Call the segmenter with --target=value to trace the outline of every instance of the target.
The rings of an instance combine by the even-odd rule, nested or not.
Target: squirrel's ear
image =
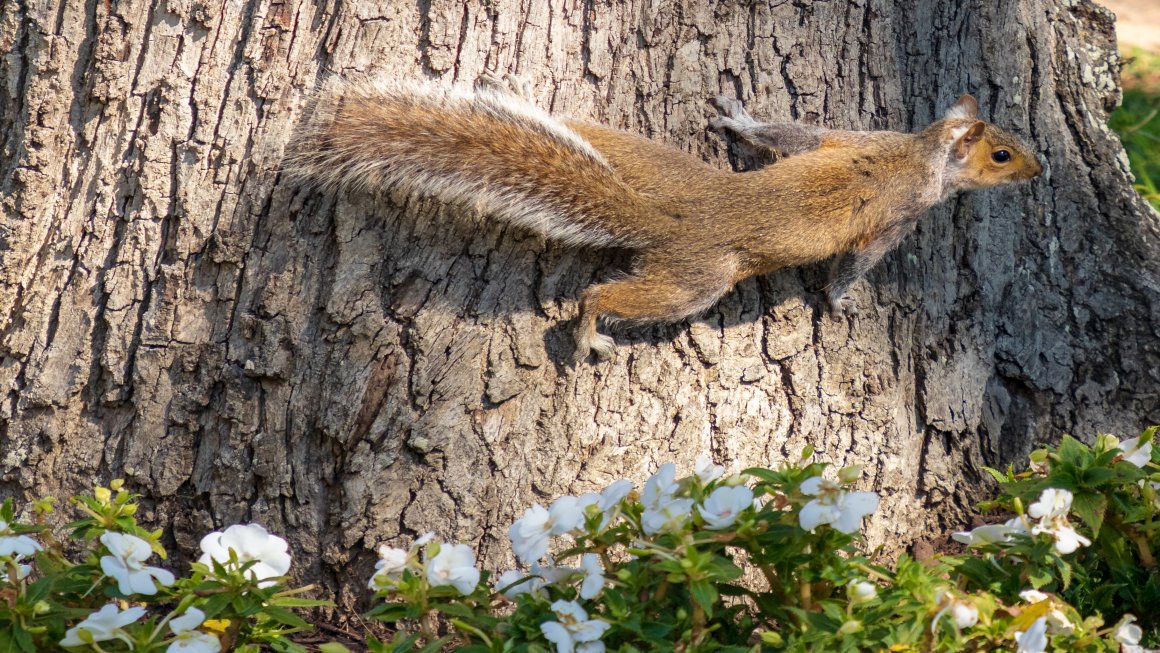
[[[972,119],[977,116],[978,108],[978,104],[973,96],[968,94],[960,97],[944,116],[944,119]]]
[[[987,123],[981,121],[977,121],[967,128],[958,128],[954,130],[955,141],[952,147],[952,152],[955,158],[964,159],[972,146],[979,141],[983,134]]]

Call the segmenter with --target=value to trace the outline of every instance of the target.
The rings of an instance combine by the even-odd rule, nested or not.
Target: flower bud
[[[853,484],[862,478],[862,470],[861,466],[853,465],[854,466],[843,467],[838,473],[839,482],[843,484]]]
[[[877,594],[875,585],[867,581],[851,580],[847,586],[847,596],[851,603],[856,604],[861,604],[866,603],[875,599]]]
[[[95,487],[93,493],[94,496],[100,503],[105,504],[109,503],[112,495],[110,489],[103,487]]]
[[[1117,448],[1120,442],[1119,438],[1111,434],[1099,434],[1096,439],[1095,448],[1104,451],[1106,451]]]
[[[844,636],[853,634],[859,632],[863,629],[863,625],[861,621],[852,619],[845,622],[843,624],[840,628],[837,633],[840,636]]]
[[[35,603],[33,607],[33,612],[38,615],[48,614],[52,609],[50,604],[47,601],[41,600]]]
[[[767,631],[761,631],[759,634],[761,641],[766,644],[773,646],[780,646],[785,642],[777,632]]]

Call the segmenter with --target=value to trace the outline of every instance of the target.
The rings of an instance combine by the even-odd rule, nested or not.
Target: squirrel
[[[918,133],[842,131],[794,122],[758,123],[738,101],[720,95],[712,100],[721,115],[710,123],[712,129],[778,154],[777,162],[752,172],[722,171],[693,155],[634,134],[578,120],[554,117],[531,103],[517,81],[483,77],[474,89],[416,84],[347,82],[316,100],[313,116],[292,143],[285,170],[323,189],[387,187],[465,205],[571,246],[628,248],[637,254],[631,275],[588,287],[582,294],[575,334],[577,362],[594,352],[601,359],[614,352],[614,339],[597,331],[597,321],[674,322],[709,309],[740,280],[786,268],[834,258],[826,293],[832,314],[855,312],[846,290],[901,241],[925,211],[959,191],[1029,180],[1043,171],[1033,151],[1020,138],[977,118],[978,104],[971,95],[964,95],[939,119]]]

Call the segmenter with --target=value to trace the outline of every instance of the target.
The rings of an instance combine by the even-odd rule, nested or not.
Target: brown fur
[[[345,102],[311,131],[290,167],[329,184],[393,185],[459,202],[477,192],[488,199],[482,207],[521,224],[521,212],[547,216],[544,234],[584,244],[630,246],[639,252],[639,263],[632,276],[588,288],[583,295],[576,335],[578,358],[612,352],[612,340],[597,333],[597,320],[675,321],[709,308],[737,282],[751,276],[838,256],[828,296],[833,310],[846,309],[845,289],[899,241],[923,212],[957,190],[992,186],[1032,178],[1042,170],[1031,151],[1016,138],[974,117],[975,102],[966,95],[946,117],[917,134],[833,131],[791,123],[767,124],[754,122],[735,100],[717,99],[724,115],[714,126],[789,156],[759,171],[739,173],[722,171],[693,156],[633,134],[577,121],[560,123],[541,116],[526,120],[496,95],[481,94],[477,100],[409,89],[347,92]],[[1012,160],[997,164],[992,155],[997,149],[1008,149]]]

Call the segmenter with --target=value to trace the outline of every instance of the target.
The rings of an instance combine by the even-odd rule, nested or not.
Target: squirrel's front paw
[[[858,311],[855,300],[849,296],[844,294],[841,296],[828,296],[830,317],[838,318],[857,315]]]
[[[712,122],[723,123],[725,127],[731,127],[738,123],[749,124],[754,122],[753,118],[746,111],[743,104],[740,100],[722,95],[718,95],[709,101],[721,114],[724,118],[736,121],[732,123],[724,121],[720,118]]]

